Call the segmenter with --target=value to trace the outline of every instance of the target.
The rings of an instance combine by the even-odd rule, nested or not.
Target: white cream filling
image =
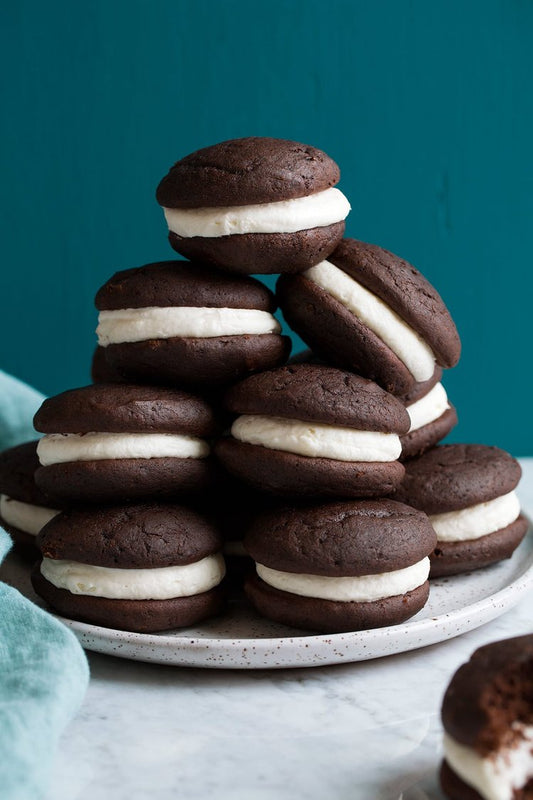
[[[204,237],[213,238],[236,234],[261,233],[290,233],[317,227],[324,227],[344,220],[350,211],[350,204],[342,192],[334,187],[311,195],[284,201],[243,206],[188,209],[163,208],[169,231],[183,237]]]
[[[433,375],[435,367],[435,356],[426,342],[383,301],[338,267],[327,261],[324,261],[302,273],[305,277],[312,281],[341,303],[364,324],[380,337],[404,364],[417,381],[426,381]]]
[[[232,436],[242,442],[310,457],[319,457],[352,462],[387,462],[396,460],[402,451],[399,437],[395,434],[370,431],[361,431],[348,428],[284,418],[255,415],[243,415],[235,420],[231,429]]]
[[[99,345],[105,347],[109,344],[178,337],[209,338],[223,336],[278,333],[282,330],[280,325],[270,312],[252,309],[190,307],[147,307],[142,308],[101,311],[99,315],[99,323],[96,331]]]
[[[256,568],[258,576],[266,583],[279,590],[302,596],[341,602],[370,602],[407,593],[424,584],[428,577],[430,566],[429,557],[406,568],[389,572],[355,577],[333,577],[282,572],[257,563]]]
[[[114,599],[149,600],[163,600],[194,595],[207,591],[220,583],[225,573],[225,563],[222,554],[218,554],[205,557],[199,561],[186,565],[144,569],[121,569],[96,566],[73,561],[43,558],[40,569],[43,576],[56,587],[80,595],[89,595]]]
[[[520,514],[520,505],[517,494],[513,491],[507,494],[486,502],[463,509],[429,516],[430,521],[436,533],[438,541],[451,542],[474,540],[499,530],[514,522]]]
[[[437,383],[426,395],[406,408],[411,421],[409,432],[415,431],[437,419],[450,407],[445,389],[441,383]]]
[[[44,526],[48,522],[61,511],[16,500],[4,494],[0,494],[0,514],[5,523],[14,527],[23,532],[36,536]]]
[[[209,454],[209,445],[204,440],[190,436],[166,433],[161,434],[143,433],[111,433],[91,432],[84,434],[47,434],[38,441],[37,452],[41,465],[46,466],[51,464],[78,461],[139,458],[143,459],[173,457],[182,458],[203,458]]]
[[[444,752],[445,758],[452,770],[467,784],[477,790],[484,800],[512,800],[515,789],[522,788],[533,775],[533,726],[528,726],[516,721],[512,727],[521,734],[521,738],[511,748],[503,748],[483,759],[475,750],[459,743],[446,733],[444,735]]]

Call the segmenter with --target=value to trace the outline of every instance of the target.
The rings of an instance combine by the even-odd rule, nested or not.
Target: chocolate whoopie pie
[[[475,651],[470,660],[455,673],[446,691],[442,705],[442,721],[444,728],[444,757],[440,774],[441,787],[449,800],[492,800],[497,797],[512,800],[531,800],[533,796],[533,635],[525,635],[488,644]]]
[[[225,572],[221,538],[216,529],[199,514],[185,507],[152,503],[134,506],[120,506],[63,512],[45,526],[37,539],[43,556],[31,575],[34,589],[54,609],[64,616],[103,626],[137,632],[152,632],[188,626],[222,611],[224,594],[220,585]]]
[[[405,469],[397,460],[401,450],[399,436],[407,432],[410,419],[401,402],[372,382],[354,374],[331,367],[312,364],[294,364],[252,376],[231,388],[226,395],[226,404],[230,411],[241,415],[233,423],[230,436],[216,442],[215,453],[229,472],[262,491],[280,495],[355,497],[379,496],[392,492],[400,483]]]
[[[339,168],[331,158],[316,148],[288,140],[260,137],[249,137],[222,142],[197,151],[176,162],[158,186],[156,196],[165,213],[171,246],[185,257],[204,261],[231,271],[249,274],[260,273],[299,272],[327,258],[341,240],[344,232],[344,221],[350,209],[347,199],[335,186],[340,178]]]
[[[501,449],[484,445],[454,444],[437,446],[416,459],[405,462],[405,476],[394,498],[426,512],[436,531],[437,546],[431,557],[431,577],[455,574],[483,567],[510,557],[527,532],[527,521],[520,514],[520,506],[515,490],[521,476],[521,468],[517,461]]]
[[[40,464],[36,453],[37,441],[30,441],[0,452],[0,525],[12,536],[16,549],[27,558],[35,558],[38,552],[35,539],[43,526],[59,512],[54,506],[54,501],[35,484],[34,475]]]
[[[330,633],[379,627],[397,624],[412,616],[424,606],[428,597],[429,554],[435,546],[435,534],[425,514],[389,499],[330,503],[308,507],[290,507],[262,514],[250,528],[245,538],[245,547],[256,563],[256,574],[249,577],[245,585],[246,594],[260,614],[278,622],[304,629]]]
[[[453,367],[460,357],[460,342],[455,325],[440,296],[430,283],[408,262],[377,246],[345,238],[327,259],[299,275],[279,277],[277,288],[278,302],[288,323],[314,351],[331,363],[356,372],[374,381],[397,396],[412,392],[415,384],[429,380],[434,373],[436,364],[445,368]]]
[[[273,315],[276,308],[274,296],[267,287],[253,278],[222,273],[204,264],[181,261],[170,261],[150,264],[116,273],[97,293],[95,303],[100,312],[97,333],[100,346],[105,348],[105,359],[112,369],[134,381],[208,388],[227,384],[254,372],[278,366],[287,360],[290,350],[290,338],[280,335],[281,327]]]
[[[213,469],[209,444],[204,440],[215,432],[217,426],[212,409],[203,399],[179,390],[124,384],[97,384],[67,391],[45,401],[33,419],[35,428],[46,434],[39,442],[37,452],[41,465],[34,478],[40,488],[66,501],[97,503],[183,495],[203,489],[210,483]]]
[[[401,460],[418,456],[435,445],[445,437],[457,423],[457,416],[456,409],[450,405],[446,392],[441,382],[442,372],[441,367],[436,367],[433,376],[427,381],[416,384],[410,392],[400,398],[405,405],[410,418],[411,425],[408,433],[400,437],[402,446]]]

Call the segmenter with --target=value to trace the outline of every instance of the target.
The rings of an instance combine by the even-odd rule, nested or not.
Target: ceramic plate
[[[317,666],[366,660],[424,647],[456,636],[489,622],[514,606],[533,585],[533,532],[531,528],[511,559],[490,567],[459,576],[432,581],[429,601],[421,611],[407,622],[396,626],[349,633],[325,635],[311,635],[258,618],[244,601],[231,603],[228,615],[197,627],[159,634],[139,634],[104,628],[59,617],[75,634],[85,649],[130,659],[194,667],[249,669]],[[42,606],[31,587],[28,567],[12,553],[2,567],[0,578],[14,586]]]

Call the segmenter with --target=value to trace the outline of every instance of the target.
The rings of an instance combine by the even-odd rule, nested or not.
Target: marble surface
[[[533,593],[497,620],[452,640],[401,655],[340,666],[274,671],[214,671],[157,665],[89,654],[92,678],[84,705],[62,738],[48,800],[183,800],[212,797],[221,800],[418,800],[441,798],[435,779],[441,752],[440,700],[452,673],[478,646],[497,639],[533,631]],[[525,459],[520,495],[525,510],[533,516],[533,459]]]

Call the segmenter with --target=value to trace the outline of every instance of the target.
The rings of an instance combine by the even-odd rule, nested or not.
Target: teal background
[[[184,0],[93,0],[89,3],[19,0],[3,10],[0,53],[4,111],[0,135],[2,238],[1,367],[49,394],[87,382],[96,316],[92,304],[95,291],[115,270],[173,257],[153,190],[172,162],[191,151],[223,139],[248,135],[271,135],[303,141],[325,149],[342,167],[341,185],[352,204],[347,234],[386,247],[413,262],[438,288],[456,320],[464,344],[460,366],[446,374],[445,383],[461,419],[452,439],[497,444],[519,455],[533,455],[533,433],[530,421],[531,359],[530,324],[533,217],[533,121],[532,66],[533,4],[527,0],[412,0],[271,2]]]

